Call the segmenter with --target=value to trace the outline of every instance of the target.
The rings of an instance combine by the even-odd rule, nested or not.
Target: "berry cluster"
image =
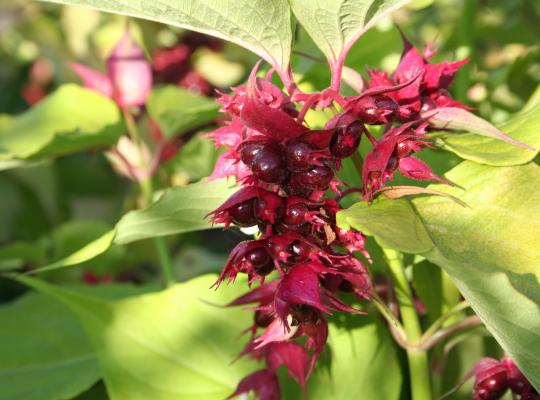
[[[484,358],[479,360],[470,372],[468,377],[475,376],[475,381],[473,391],[474,400],[495,400],[499,399],[509,390],[512,392],[513,398],[518,398],[522,400],[540,400],[540,395],[532,386],[510,358],[504,358],[500,361],[492,358]]]
[[[428,166],[411,155],[430,145],[426,133],[429,129],[429,115],[439,107],[463,107],[451,99],[445,90],[459,66],[466,62],[431,64],[426,59],[434,53],[430,49],[422,55],[405,40],[405,48],[400,65],[391,77],[381,71],[372,71],[361,95],[343,98],[333,89],[313,94],[294,92],[287,95],[271,82],[271,73],[264,78],[257,78],[255,66],[246,86],[233,88],[231,94],[222,94],[218,100],[231,119],[227,124],[209,134],[216,144],[227,148],[218,160],[211,178],[235,176],[243,187],[211,214],[213,222],[243,227],[258,226],[260,235],[257,239],[242,242],[234,248],[215,286],[226,280],[233,281],[239,273],[247,274],[249,285],[258,280],[261,285],[232,302],[231,306],[251,304],[255,311],[252,336],[242,354],[266,361],[266,368],[243,379],[231,397],[253,390],[261,400],[280,399],[280,390],[275,371],[282,364],[303,387],[327,341],[328,324],[325,316],[333,311],[361,313],[338,298],[341,293],[351,293],[359,299],[369,300],[373,294],[370,277],[366,265],[352,253],[358,252],[370,262],[364,247],[364,236],[358,231],[344,231],[336,226],[336,214],[340,209],[339,199],[347,192],[335,173],[341,168],[342,160],[356,154],[362,136],[366,136],[373,148],[366,156],[362,167],[363,197],[370,202],[396,169],[409,178],[445,181],[435,175]],[[309,108],[324,107],[335,110],[334,101],[342,108],[322,129],[314,130],[305,125],[304,117]],[[378,140],[369,130],[369,125],[383,125],[383,132]],[[277,277],[268,283],[268,275]],[[301,336],[303,345],[296,343]]]

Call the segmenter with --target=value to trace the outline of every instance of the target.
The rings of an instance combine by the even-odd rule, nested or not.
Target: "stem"
[[[160,264],[164,280],[167,287],[173,286],[176,282],[176,278],[174,275],[174,270],[173,266],[165,240],[161,237],[154,238],[154,243],[157,251]]]
[[[479,317],[475,315],[472,315],[446,328],[440,330],[436,332],[430,336],[425,338],[420,345],[420,349],[428,350],[443,340],[454,335],[456,333],[482,325],[482,322]]]
[[[154,242],[166,287],[172,286],[176,281],[173,267],[169,252],[165,240],[161,237],[155,237]],[[140,161],[144,162],[142,145],[143,145],[135,120],[130,112],[124,109],[123,112],[125,119],[127,129],[129,135],[136,144],[139,153]],[[154,191],[152,177],[145,173],[145,177],[139,179],[139,183],[141,191],[144,197],[144,202],[145,206],[152,204]],[[144,166],[143,170],[148,171],[148,166]]]
[[[426,340],[441,328],[445,321],[452,316],[457,313],[469,307],[468,302],[462,301],[453,307],[435,321],[425,332],[421,340]]]
[[[359,151],[357,150],[352,156],[351,158],[353,163],[357,169],[360,175],[362,174],[363,163],[363,159]]]
[[[473,39],[474,23],[477,6],[477,0],[464,0],[461,17],[459,20],[458,39],[460,45],[458,49],[457,56],[459,59],[473,56]],[[457,75],[455,84],[456,98],[461,101],[466,101],[467,93],[470,83],[470,76],[472,68],[470,63],[463,66]]]
[[[402,348],[407,349],[408,346],[406,333],[403,327],[396,317],[392,312],[380,298],[376,294],[372,301],[387,322],[389,326],[392,335],[396,341]]]
[[[402,256],[399,252],[389,249],[383,249],[395,285],[396,295],[405,332],[407,336],[407,342],[411,345],[407,350],[407,355],[410,373],[410,380],[412,395],[412,400],[431,400],[430,374],[428,366],[428,361],[427,352],[418,348],[417,345],[422,337],[422,333],[411,290],[403,267]]]

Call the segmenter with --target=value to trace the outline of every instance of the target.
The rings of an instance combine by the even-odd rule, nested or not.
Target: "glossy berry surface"
[[[354,123],[349,126],[337,129],[332,138],[330,146],[331,153],[338,158],[346,158],[352,156],[356,151],[360,143],[362,130],[362,123]]]
[[[268,144],[262,147],[254,156],[251,165],[252,171],[257,178],[265,182],[272,183],[278,183],[284,181],[287,175],[287,172],[283,158],[279,146]]]
[[[314,190],[324,190],[328,188],[329,184],[333,177],[333,173],[332,169],[326,166],[314,166],[307,171],[299,173],[296,176],[299,182],[309,189]]]
[[[254,204],[254,200],[252,199],[239,203],[231,207],[228,211],[232,222],[241,227],[249,227],[257,224],[257,220],[255,214]]]
[[[288,168],[293,171],[303,171],[310,168],[310,157],[313,151],[313,149],[307,143],[303,142],[296,142],[290,144],[286,146],[285,151],[285,158]]]
[[[305,217],[308,210],[307,206],[303,203],[297,203],[291,205],[287,207],[283,218],[284,223],[289,226],[294,227],[299,226],[306,223]]]
[[[294,262],[303,262],[308,260],[311,252],[311,247],[307,244],[306,243],[299,240],[295,240],[297,241],[292,242],[290,248],[290,253],[293,255],[292,258]]]
[[[257,273],[261,275],[266,275],[273,271],[273,261],[271,257],[265,249],[261,247],[262,248],[256,248],[249,251],[246,255],[246,259],[250,262]]]
[[[249,167],[251,167],[253,163],[253,160],[256,154],[262,149],[264,145],[259,142],[250,141],[252,142],[245,142],[240,145],[239,150],[240,154],[240,158],[244,164],[245,164]]]
[[[507,375],[506,371],[501,371],[497,373],[486,378],[475,384],[474,393],[474,398],[478,400],[494,400],[498,399],[503,396],[508,388],[508,384]]]

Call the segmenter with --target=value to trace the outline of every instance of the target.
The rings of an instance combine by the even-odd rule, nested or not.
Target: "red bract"
[[[281,391],[278,379],[275,373],[269,369],[263,369],[252,374],[244,378],[238,385],[236,389],[226,400],[244,393],[247,393],[251,391],[255,392],[259,400],[278,400],[281,398],[280,391]]]
[[[150,92],[152,85],[152,76],[150,64],[146,59],[143,50],[131,37],[127,29],[123,36],[115,46],[107,59],[107,75],[103,74],[88,67],[80,64],[71,64],[71,68],[80,76],[83,81],[84,86],[95,90],[108,97],[111,97],[121,108],[136,107],[145,104],[147,98]]]

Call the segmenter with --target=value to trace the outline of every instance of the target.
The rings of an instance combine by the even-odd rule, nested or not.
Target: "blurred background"
[[[402,45],[396,23],[417,47],[432,43],[438,50],[434,62],[469,57],[472,61],[460,71],[452,88],[454,97],[473,108],[485,118],[499,124],[524,106],[529,98],[540,94],[536,89],[540,83],[540,2],[533,0],[416,0],[381,23],[356,42],[345,64],[365,76],[367,66],[392,71],[399,59]],[[0,165],[0,269],[39,267],[61,259],[109,230],[127,210],[134,208],[139,200],[136,186],[102,148],[64,156],[15,169]],[[127,18],[83,8],[50,4],[26,0],[2,0],[0,4],[0,135],[4,114],[16,115],[34,106],[63,83],[80,81],[67,63],[78,62],[103,71],[106,57],[125,29]],[[148,21],[131,20],[130,30],[144,48],[152,64],[155,82],[179,86],[200,96],[215,97],[215,92],[243,82],[257,58],[239,47],[218,40]],[[159,283],[153,244],[143,241],[123,247],[113,247],[104,254],[78,268],[65,269],[47,275],[52,281],[94,284],[118,281]],[[195,182],[210,175],[219,151],[202,135],[216,125],[211,123],[183,133],[167,142],[161,155],[159,177],[164,187]],[[244,237],[241,232],[234,230],[223,232],[217,230],[171,237],[169,241],[177,277],[182,280],[210,271],[220,271],[232,246]],[[305,91],[328,87],[329,73],[321,55],[304,31],[298,29],[295,34],[294,70]],[[425,156],[438,174],[443,173],[459,161],[453,154],[427,151]],[[10,301],[24,289],[6,280],[0,280],[0,301]],[[456,357],[457,362],[467,366],[484,352],[469,350],[480,347],[480,343],[472,343]],[[157,143],[163,138],[150,128],[146,135]],[[357,178],[347,165],[343,172],[353,182]],[[445,377],[449,386],[458,377]],[[317,115],[311,115],[312,124],[317,125]]]

